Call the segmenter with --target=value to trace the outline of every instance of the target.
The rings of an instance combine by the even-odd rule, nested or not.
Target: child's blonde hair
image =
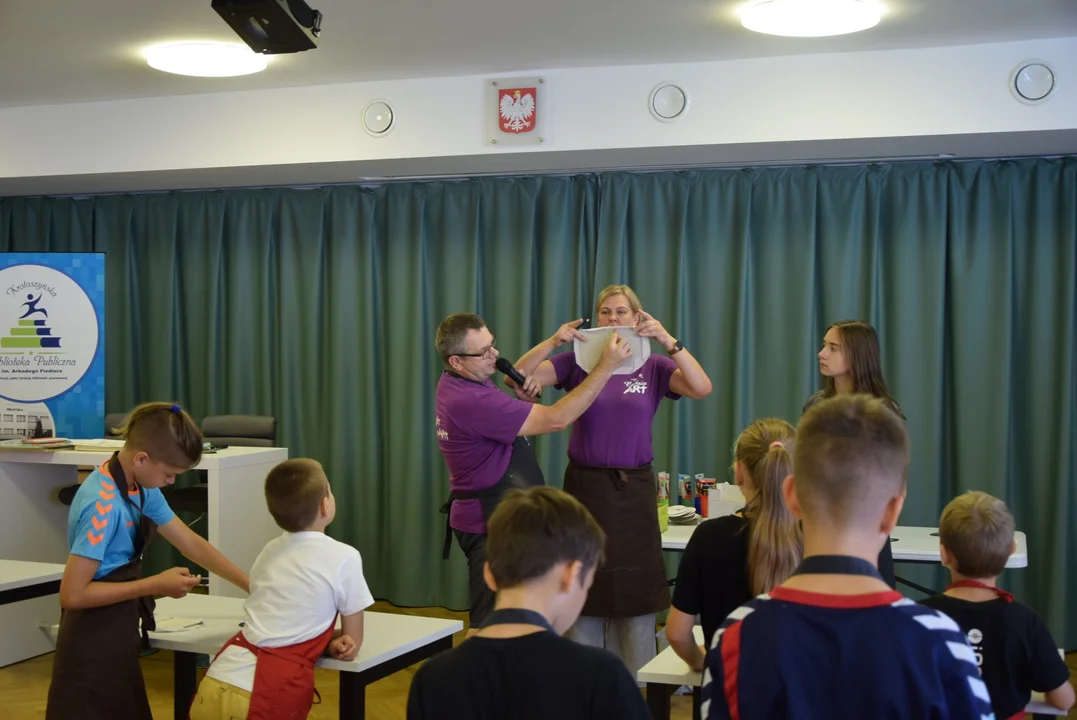
[[[976,579],[997,577],[1001,574],[1012,551],[1015,531],[1014,518],[1003,501],[984,492],[971,491],[957,497],[946,506],[941,516],[939,528],[940,542],[954,558],[955,566],[953,570],[963,576]]]
[[[757,595],[766,593],[786,580],[798,566],[802,555],[802,537],[798,523],[786,506],[782,493],[783,480],[793,472],[793,455],[796,439],[796,432],[793,426],[784,420],[773,418],[763,418],[755,421],[742,431],[734,447],[735,460],[747,474],[756,493],[743,512],[749,523],[748,568],[751,591]]]

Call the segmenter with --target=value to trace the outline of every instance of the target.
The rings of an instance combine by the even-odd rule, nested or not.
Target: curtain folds
[[[805,398],[820,385],[814,356],[828,323],[849,317],[869,321],[879,330],[886,378],[909,418],[913,457],[903,525],[934,525],[945,502],[971,488],[1005,498],[1028,537],[1029,568],[1009,572],[1002,582],[1045,616],[1059,643],[1077,648],[1077,234],[1077,158],[483,179],[322,188],[188,192],[67,198],[0,198],[0,251],[93,251],[107,253],[107,411],[123,411],[145,400],[178,400],[194,414],[251,413],[276,415],[282,446],[323,462],[338,499],[338,515],[330,534],[360,548],[374,595],[405,605],[466,606],[466,569],[458,550],[448,563],[439,559],[447,476],[434,436],[433,395],[441,365],[433,346],[434,331],[445,314],[467,310],[485,316],[501,350],[511,361],[570,319],[594,316],[594,297],[605,284],[628,282],[653,314],[698,357],[715,384],[709,399],[663,404],[655,425],[656,469],[726,478],[734,438],[749,421],[768,414],[796,421]],[[539,439],[537,452],[550,484],[561,485],[568,433]],[[899,567],[899,574],[941,587],[940,569]]]

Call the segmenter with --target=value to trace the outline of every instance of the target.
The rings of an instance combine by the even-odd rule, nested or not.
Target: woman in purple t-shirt
[[[589,409],[573,425],[563,489],[577,497],[595,517],[607,535],[605,562],[599,569],[579,620],[567,635],[580,643],[607,648],[619,656],[633,674],[655,655],[655,613],[670,607],[670,598],[662,555],[656,507],[656,483],[653,469],[652,422],[662,398],[703,398],[711,392],[711,382],[697,360],[656,320],[643,310],[637,295],[625,284],[604,288],[596,303],[598,327],[633,326],[641,337],[648,337],[664,347],[669,357],[651,355],[637,372],[612,378]],[[578,330],[582,319],[563,324],[554,335],[533,348],[516,363],[517,368],[543,385],[572,390],[588,376],[577,364],[574,352],[566,352],[547,359],[552,351],[576,338],[586,339]]]

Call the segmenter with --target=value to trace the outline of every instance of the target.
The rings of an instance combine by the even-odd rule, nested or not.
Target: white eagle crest
[[[500,99],[500,113],[503,129],[518,133],[530,130],[532,126],[532,121],[535,111],[535,99],[531,92],[525,92],[517,88],[511,95],[507,94]]]

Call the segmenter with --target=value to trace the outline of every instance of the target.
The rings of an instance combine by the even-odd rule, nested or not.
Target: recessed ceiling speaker
[[[375,137],[383,137],[391,130],[394,124],[394,113],[392,108],[386,101],[380,99],[371,101],[364,109],[362,116],[362,124],[367,133]]]
[[[689,99],[687,94],[682,88],[671,82],[662,82],[651,91],[648,106],[652,115],[656,120],[667,123],[676,121],[686,113],[689,107]]]
[[[1010,88],[1016,99],[1026,104],[1037,104],[1048,99],[1053,92],[1056,84],[1053,70],[1044,62],[1037,60],[1031,60],[1020,63],[1010,78]]]

